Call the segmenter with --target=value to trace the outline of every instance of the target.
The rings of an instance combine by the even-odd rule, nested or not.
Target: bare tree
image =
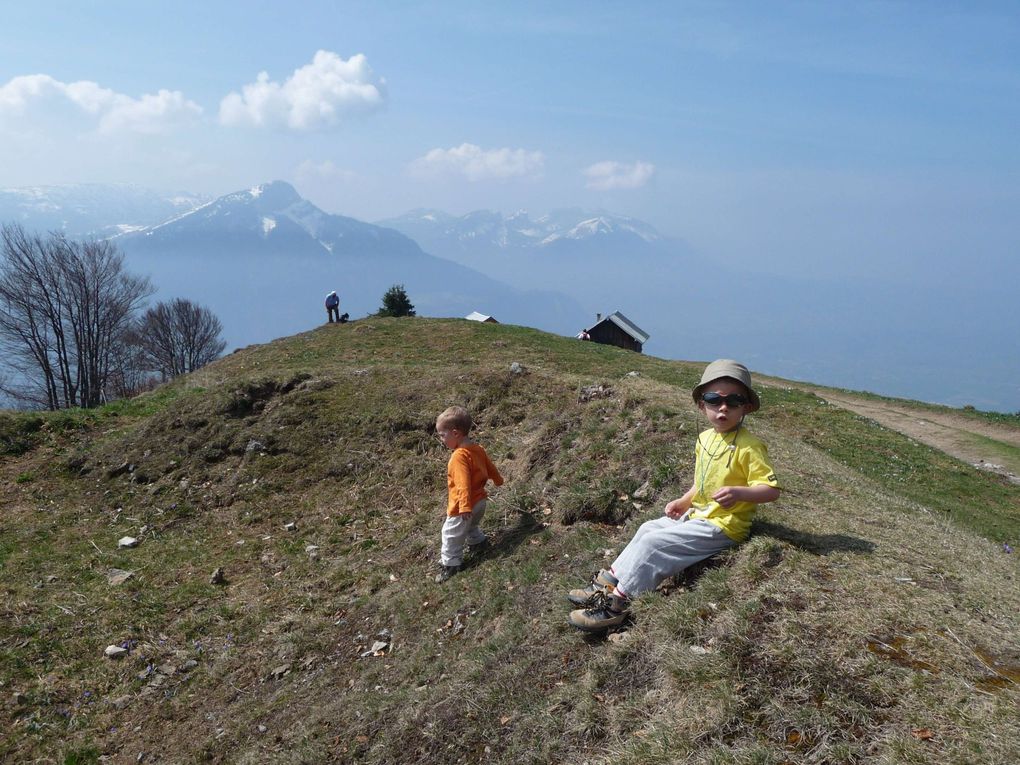
[[[152,289],[148,279],[126,273],[122,256],[110,241],[73,241],[56,232],[44,237],[26,232],[18,224],[0,227],[0,346],[5,352],[5,359],[14,376],[4,391],[19,401],[51,409],[98,406],[104,400],[118,343]]]
[[[218,358],[226,347],[226,343],[221,339],[222,323],[209,309],[182,298],[176,298],[168,303],[163,301],[148,309],[142,317],[134,333],[134,341],[142,351],[146,362],[146,367],[160,372],[166,379],[191,372]]]

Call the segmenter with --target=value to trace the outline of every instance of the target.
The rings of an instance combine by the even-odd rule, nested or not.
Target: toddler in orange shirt
[[[452,453],[448,463],[447,477],[448,491],[447,517],[442,527],[441,570],[435,577],[436,582],[444,582],[462,569],[465,544],[476,547],[486,542],[486,537],[479,526],[485,511],[488,496],[484,488],[489,479],[497,486],[503,485],[503,479],[483,448],[469,437],[473,419],[464,407],[453,406],[441,413],[436,419],[436,435]]]

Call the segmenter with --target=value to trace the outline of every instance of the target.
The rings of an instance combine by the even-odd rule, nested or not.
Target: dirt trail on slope
[[[811,386],[774,381],[781,385],[791,386],[813,394],[830,403],[861,415],[978,468],[1002,475],[1011,481],[1020,484],[1020,456],[1009,448],[1020,449],[1020,428],[980,421],[962,414],[921,409],[894,402],[868,399],[844,392],[815,388]]]

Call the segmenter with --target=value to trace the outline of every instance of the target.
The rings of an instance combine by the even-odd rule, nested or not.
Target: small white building
[[[486,323],[499,323],[494,317],[482,314],[476,311],[475,311],[465,317],[466,320],[475,321]]]

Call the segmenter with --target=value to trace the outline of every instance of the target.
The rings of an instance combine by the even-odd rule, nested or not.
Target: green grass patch
[[[826,404],[814,396],[798,392],[773,389],[769,393],[770,405],[760,416],[794,433],[805,442],[832,456],[836,461],[878,483],[887,489],[928,507],[959,524],[996,541],[1012,541],[1020,539],[1020,487],[992,474],[977,469],[851,412]]]
[[[7,702],[0,758],[15,761],[137,756],[154,761],[298,761],[404,765],[445,762],[735,763],[824,762],[1013,762],[1020,741],[1011,678],[1020,604],[1011,557],[982,537],[1015,541],[1015,490],[1000,481],[809,396],[769,387],[750,428],[767,440],[789,490],[758,524],[750,542],[636,600],[632,623],[616,638],[584,637],[568,626],[565,592],[611,561],[640,524],[691,483],[693,437],[704,426],[688,396],[704,365],[657,359],[524,328],[453,320],[373,319],[324,328],[236,353],[145,396],[88,412],[0,414],[0,439],[7,479],[0,484],[8,534],[0,535],[0,649]],[[471,407],[478,436],[508,481],[493,493],[483,525],[491,545],[468,554],[464,571],[442,584],[435,583],[448,454],[433,437],[434,416],[454,402]],[[125,642],[132,650],[118,661],[103,656],[105,646]],[[117,550],[115,541],[126,532],[143,538],[137,549]],[[111,586],[112,568],[132,570],[135,577]],[[227,574],[221,585],[209,582],[217,566]]]

